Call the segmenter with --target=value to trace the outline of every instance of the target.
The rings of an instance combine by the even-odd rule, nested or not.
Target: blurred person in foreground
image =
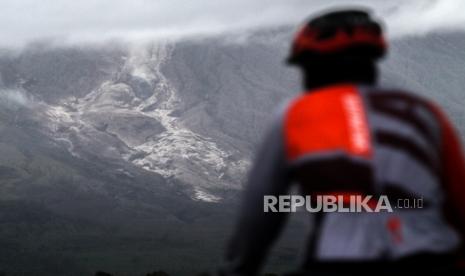
[[[376,87],[378,74],[377,63],[386,53],[387,47],[381,26],[364,10],[345,10],[326,13],[311,20],[298,32],[293,43],[288,63],[302,69],[305,91],[288,105],[269,129],[251,171],[238,226],[228,248],[225,262],[220,271],[220,275],[258,275],[267,252],[285,224],[288,212],[264,212],[264,196],[288,195],[292,184],[298,185],[302,195],[386,195],[391,203],[401,199],[423,199],[423,208],[395,209],[391,212],[368,213],[344,213],[338,212],[309,214],[314,226],[309,237],[301,237],[307,252],[299,275],[354,275],[358,274],[381,275],[399,272],[459,272],[465,228],[465,163],[459,139],[452,125],[437,105],[414,94],[402,90],[384,89]]]

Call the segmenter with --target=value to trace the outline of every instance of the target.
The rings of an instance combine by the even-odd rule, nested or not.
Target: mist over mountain
[[[234,220],[240,193],[255,151],[268,122],[277,108],[300,91],[300,79],[297,71],[283,66],[292,31],[287,27],[254,32],[241,40],[231,39],[231,34],[176,41],[158,41],[142,44],[120,44],[92,47],[61,47],[33,44],[20,51],[0,50],[0,231],[0,271],[13,275],[35,274],[52,275],[90,275],[98,269],[126,275],[142,274],[160,267],[176,275],[188,275],[212,268],[217,264]],[[393,41],[389,57],[382,65],[381,82],[384,86],[405,88],[438,101],[452,118],[465,139],[464,80],[465,57],[462,52],[465,47],[465,33],[433,34],[422,37],[406,37]],[[281,270],[298,261],[299,247],[304,241],[305,221],[295,220],[273,255],[275,262],[269,269]]]

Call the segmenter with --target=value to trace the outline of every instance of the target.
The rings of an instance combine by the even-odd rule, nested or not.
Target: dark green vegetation
[[[0,235],[0,266],[7,275],[90,275],[97,270],[113,272],[117,275],[141,275],[156,268],[161,268],[173,275],[195,275],[204,271],[211,271],[217,267],[222,256],[225,239],[229,234],[232,224],[233,212],[229,211],[235,206],[205,204],[177,206],[175,215],[168,210],[162,213],[143,214],[149,210],[142,210],[141,206],[132,206],[130,210],[114,205],[102,198],[93,198],[97,206],[86,206],[90,209],[81,213],[80,218],[57,214],[39,203],[23,201],[3,201],[0,205],[2,212],[0,219],[1,230]],[[287,239],[286,245],[282,245],[273,259],[273,264],[270,269],[281,270],[298,259],[298,252],[294,248],[298,247],[300,236],[303,237],[303,224],[293,223],[296,228],[294,235],[290,235],[294,240]],[[81,200],[86,201],[83,194]]]

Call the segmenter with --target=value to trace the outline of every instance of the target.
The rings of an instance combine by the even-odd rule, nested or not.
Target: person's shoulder
[[[387,86],[363,86],[360,88],[367,90],[370,94],[374,95],[378,95],[396,97],[409,99],[421,101],[430,101],[424,96],[423,96],[418,92],[416,92],[412,90],[399,87]]]
[[[269,117],[266,123],[268,131],[272,130],[281,129],[287,113],[295,98],[288,98],[283,100],[276,106],[274,110],[270,110]]]
[[[389,100],[400,100],[411,103],[415,103],[430,109],[434,108],[435,109],[439,108],[437,104],[431,99],[425,96],[418,92],[404,88],[383,86],[366,86],[360,88],[367,91],[370,98],[374,98],[375,99],[388,101]]]
[[[377,106],[382,108],[388,106],[397,110],[401,109],[404,110],[409,110],[409,115],[418,115],[429,122],[429,124],[434,124],[435,122],[441,124],[447,120],[447,115],[438,103],[432,99],[417,92],[402,88],[382,87],[366,87],[370,101],[372,106]]]

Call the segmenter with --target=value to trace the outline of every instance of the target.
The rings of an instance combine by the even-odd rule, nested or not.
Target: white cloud
[[[421,34],[436,30],[465,30],[465,0],[412,0],[408,1],[396,0],[385,1],[365,0],[254,0],[88,0],[2,0],[0,6],[0,46],[19,46],[34,40],[47,39],[71,42],[96,42],[114,38],[118,38],[133,41],[163,37],[179,37],[214,34],[228,31],[277,26],[289,24],[296,25],[308,16],[324,8],[351,5],[361,5],[373,8],[376,14],[386,20],[390,35]]]
[[[30,98],[27,96],[22,92],[18,90],[6,89],[0,89],[0,104],[8,108],[15,109],[18,107],[25,107],[30,106],[31,102]]]
[[[461,0],[437,0],[427,1],[416,0],[412,1],[406,1],[396,9],[384,11],[385,19],[387,20],[389,29],[394,36],[405,35],[419,35],[434,31],[465,31],[465,1]]]

